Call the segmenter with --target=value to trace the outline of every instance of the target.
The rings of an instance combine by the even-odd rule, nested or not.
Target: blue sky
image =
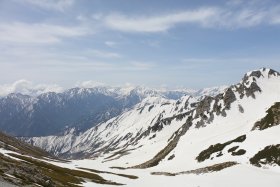
[[[70,87],[82,82],[90,80],[111,85],[122,85],[127,83],[155,87],[167,86],[173,88],[179,87],[198,88],[232,84],[240,80],[245,72],[262,67],[269,67],[280,71],[280,2],[276,0],[231,0],[225,1],[211,0],[162,0],[158,1],[140,0],[0,0],[0,71],[1,77],[0,84],[6,84],[14,82],[20,79],[24,79],[37,83],[58,84],[65,87]]]

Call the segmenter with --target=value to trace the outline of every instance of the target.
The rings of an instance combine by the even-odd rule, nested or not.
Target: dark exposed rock
[[[269,108],[266,112],[267,112],[267,115],[263,118],[254,124],[254,128],[253,126],[252,130],[263,130],[280,124],[280,102],[277,102]]]
[[[196,111],[195,117],[193,118],[198,118],[198,117],[203,115],[204,112],[209,112],[210,110],[211,102],[213,101],[213,97],[208,96],[204,96],[206,97],[201,101],[198,104],[195,111]]]
[[[217,114],[218,115],[222,114],[221,113],[222,108],[221,104],[218,103],[219,101],[223,99],[223,94],[221,94],[223,93],[219,94],[216,96],[215,97],[215,102],[213,108],[213,112]]]
[[[199,121],[195,124],[196,129],[197,128],[205,127],[205,122],[203,120],[201,120]]]
[[[251,97],[255,98],[255,92],[261,92],[262,91],[258,85],[254,82],[253,81],[248,89],[246,89],[246,96],[248,97],[252,96]]]
[[[258,86],[256,82],[253,82],[249,85],[251,86],[246,87],[244,84],[240,84],[235,86],[234,87],[239,94],[240,95],[240,99],[241,99],[246,95],[248,97],[256,98],[255,97],[255,92],[262,92],[261,88]]]
[[[235,146],[231,148],[227,151],[230,153],[233,152],[239,148],[239,146]]]
[[[234,151],[230,154],[232,154],[232,156],[237,156],[244,155],[246,152],[246,150],[242,149],[238,149],[240,150]]]
[[[244,109],[239,103],[238,108],[240,113],[244,113]]]
[[[234,93],[232,89],[230,88],[228,88],[225,93],[224,95],[223,102],[224,100],[225,109],[229,110],[231,105],[231,103],[232,103],[237,100],[236,99],[236,98]]]
[[[149,112],[153,109],[151,108],[154,108],[154,105],[150,105],[152,106],[149,106],[148,110]]]
[[[223,155],[221,151],[217,154],[217,157],[221,157]]]
[[[268,73],[269,76],[280,76],[280,73],[272,69],[270,69]]]
[[[249,78],[251,76],[252,77],[253,76],[259,78],[262,76],[263,76],[261,72],[259,71],[252,71],[250,75],[249,74]]]
[[[261,167],[263,165],[272,165],[276,164],[276,165],[280,166],[280,144],[276,144],[278,145],[273,145],[267,146],[262,150],[260,151],[250,159],[250,163],[258,167]]]
[[[214,145],[209,146],[209,147],[201,152],[196,158],[196,159],[198,162],[202,162],[205,161],[205,160],[210,158],[213,153],[215,153],[223,151],[224,148],[234,142],[242,142],[246,139],[246,135],[241,135],[243,136],[240,136],[234,139],[227,142],[220,144],[222,143],[218,143]]]
[[[189,105],[193,108],[196,107],[198,103],[192,103]]]
[[[173,153],[172,155],[168,157],[168,160],[172,160],[175,156]]]
[[[153,136],[148,139],[152,139],[156,137],[156,134],[153,135]]]
[[[266,69],[267,68],[263,68],[260,70],[252,71],[249,75],[245,74],[242,80],[244,83],[247,82],[250,77],[251,77],[255,78],[254,77],[258,78],[263,77],[263,75],[261,71],[265,71]],[[271,69],[270,68],[269,75],[271,75],[275,72],[277,71],[275,71]]]

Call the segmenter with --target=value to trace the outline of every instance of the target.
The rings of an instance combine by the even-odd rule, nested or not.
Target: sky
[[[7,87],[22,81],[29,85],[50,85],[66,87],[70,87],[87,82],[111,85],[143,85],[151,87],[188,88],[200,88],[233,84],[240,81],[246,71],[267,67],[280,71],[280,0],[274,0],[177,0],[36,0],[0,0],[0,84]]]

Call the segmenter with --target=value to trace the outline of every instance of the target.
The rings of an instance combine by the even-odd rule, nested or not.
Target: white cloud
[[[60,11],[64,11],[67,8],[71,7],[75,2],[75,0],[25,0],[23,1],[34,5],[44,9],[48,9]]]
[[[62,40],[63,38],[76,37],[88,34],[88,30],[82,27],[68,27],[59,25],[43,24],[30,24],[19,22],[15,22],[13,23],[0,23],[0,41],[5,42],[19,43],[36,44],[49,44],[58,42]]]
[[[173,27],[177,24],[182,23],[189,23],[202,22],[209,17],[214,15],[217,13],[216,12],[215,8],[204,8],[196,10],[180,12],[178,13],[164,15],[160,16],[148,17],[133,17],[120,14],[112,14],[105,17],[105,24],[110,28],[122,31],[131,32],[160,32],[165,31]]]
[[[151,16],[136,16],[126,15],[118,13],[110,14],[104,17],[103,20],[104,23],[108,28],[125,32],[140,32],[149,33],[164,32],[169,30],[173,28],[179,24],[196,24],[202,27],[207,28],[221,28],[230,29],[247,28],[257,26],[262,24],[265,25],[280,24],[279,18],[280,16],[280,6],[258,6],[254,3],[247,4],[243,6],[239,5],[243,2],[239,2],[236,6],[205,7],[196,9],[161,15]]]
[[[33,84],[32,82],[25,80],[19,80],[11,84],[8,84],[0,85],[0,96],[5,96],[11,93],[20,93],[30,95],[37,95],[48,92],[61,92],[63,91],[62,87],[59,86],[55,84]]]

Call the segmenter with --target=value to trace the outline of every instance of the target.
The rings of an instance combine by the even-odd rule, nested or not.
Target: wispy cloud
[[[106,16],[104,20],[106,25],[110,28],[113,29],[128,32],[160,32],[165,31],[173,27],[177,24],[182,23],[189,23],[202,22],[209,17],[216,14],[215,8],[202,8],[202,9],[187,11],[176,13],[158,16],[147,17],[133,17],[121,14],[113,14]]]
[[[280,6],[266,6],[268,7],[257,6],[251,3],[247,6],[241,6],[242,2],[239,2],[238,4],[227,6],[205,7],[177,12],[168,14],[157,15],[153,16],[135,16],[127,15],[119,13],[109,14],[103,18],[104,23],[108,28],[125,32],[140,32],[149,33],[164,32],[169,30],[173,28],[179,24],[196,24],[202,27],[207,28],[219,28],[232,29],[245,28],[257,26],[262,24],[269,25],[280,24]]]
[[[58,25],[39,23],[41,24],[31,24],[19,22],[16,22],[12,23],[0,23],[0,41],[3,42],[21,43],[38,44],[48,44],[60,42],[63,38],[76,37],[88,34],[88,30],[86,28],[82,27],[73,27]]]
[[[75,0],[22,0],[22,2],[24,2],[40,7],[40,8],[54,10],[59,11],[63,11],[67,8],[71,7],[75,2]]]

